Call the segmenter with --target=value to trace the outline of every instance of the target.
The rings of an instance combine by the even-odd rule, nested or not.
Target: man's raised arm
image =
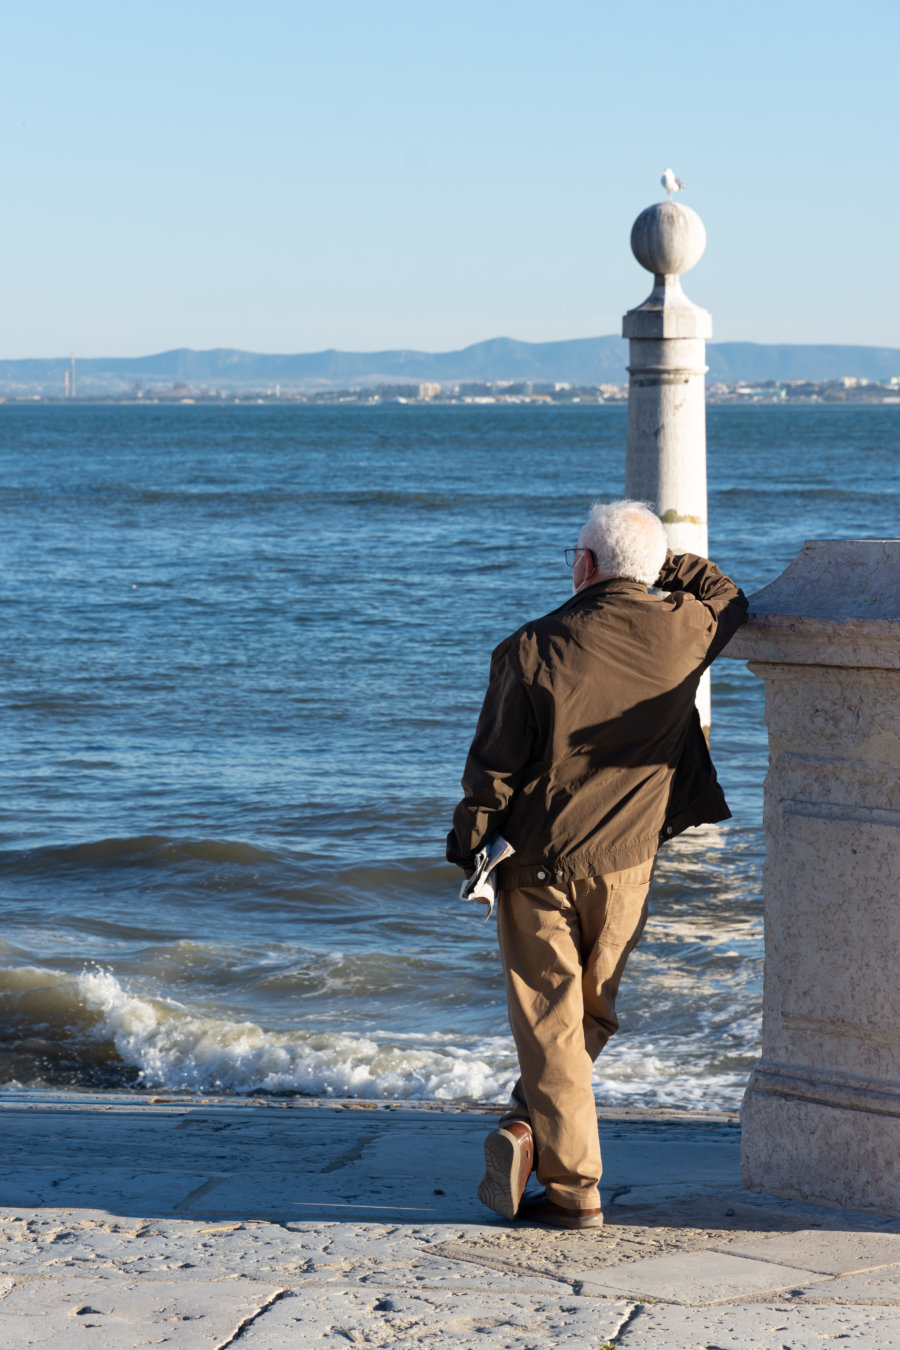
[[[675,555],[670,548],[655,585],[659,589],[670,592],[685,592],[702,602],[709,612],[715,624],[715,631],[709,653],[710,661],[724,647],[746,618],[748,602],[742,590],[709,559],[689,553]]]

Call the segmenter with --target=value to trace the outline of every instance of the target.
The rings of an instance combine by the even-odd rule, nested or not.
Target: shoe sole
[[[514,1137],[503,1131],[499,1130],[487,1136],[484,1143],[485,1175],[478,1188],[477,1195],[481,1202],[500,1216],[509,1219],[515,1218],[527,1178],[522,1178],[522,1159],[520,1147]]]
[[[566,1215],[556,1215],[548,1216],[535,1214],[531,1215],[524,1213],[519,1216],[521,1221],[539,1226],[572,1230],[583,1230],[603,1227],[604,1220],[602,1214],[584,1217],[570,1217]]]

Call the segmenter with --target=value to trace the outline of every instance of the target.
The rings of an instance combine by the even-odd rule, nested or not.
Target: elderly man
[[[516,850],[499,868],[498,928],[509,1013],[521,1074],[499,1128],[487,1137],[480,1200],[502,1216],[576,1229],[602,1225],[598,1183],[602,1169],[591,1066],[618,1025],[614,1005],[624,966],[646,922],[648,889],[658,845],[688,827],[729,817],[694,704],[700,677],[746,616],[746,599],[711,561],[669,552],[661,521],[643,504],[626,501],[594,506],[568,559],[575,593],[557,610],[520,628],[493,651],[489,684],[462,780],[465,795],[454,813],[446,857],[471,873],[476,852],[499,834]],[[545,1193],[523,1201],[525,1186],[533,1166]],[[649,585],[669,594],[649,594]]]

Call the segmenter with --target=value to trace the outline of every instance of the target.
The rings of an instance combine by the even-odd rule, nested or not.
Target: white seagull
[[[676,176],[671,168],[667,168],[664,172],[660,180],[662,185],[667,191],[669,200],[673,200],[673,193],[685,190],[685,184]]]

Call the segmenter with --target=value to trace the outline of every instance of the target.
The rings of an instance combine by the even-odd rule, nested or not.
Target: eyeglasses
[[[597,564],[595,555],[592,549],[582,546],[578,546],[573,548],[567,548],[564,552],[567,565],[570,569],[574,567],[579,560],[585,555],[589,557],[592,569],[596,569]]]

